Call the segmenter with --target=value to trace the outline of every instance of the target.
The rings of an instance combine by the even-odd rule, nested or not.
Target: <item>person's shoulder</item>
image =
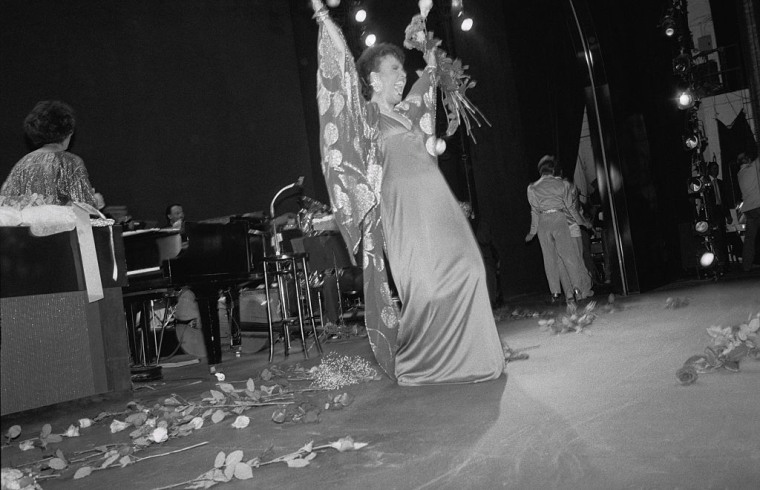
[[[83,159],[79,156],[66,150],[59,152],[59,155],[63,158],[64,158],[68,159],[72,161],[83,162]]]
[[[56,158],[65,163],[69,165],[76,166],[84,166],[84,162],[81,157],[73,153],[66,151],[55,152]]]
[[[19,159],[16,164],[17,165],[23,164],[25,162],[35,161],[39,159],[41,153],[35,150],[26,154]]]

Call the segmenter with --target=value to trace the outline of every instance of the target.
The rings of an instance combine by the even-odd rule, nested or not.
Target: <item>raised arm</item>
[[[405,100],[410,106],[406,114],[412,120],[418,119],[426,111],[432,111],[433,119],[435,115],[435,74],[437,66],[435,48],[430,50],[425,54],[425,58],[427,65],[424,70],[417,71],[419,78],[412,86]],[[425,104],[424,96],[427,92],[431,98],[430,104]]]
[[[313,9],[315,13],[314,17],[320,25],[320,29],[324,29],[332,43],[333,48],[336,50],[336,60],[339,64],[340,71],[343,72],[345,68],[345,60],[348,50],[345,39],[340,30],[329,15],[328,10],[321,0],[311,0]]]
[[[312,0],[316,20],[320,25],[318,44],[317,99],[320,122],[322,169],[338,226],[350,250],[355,253],[358,249],[365,220],[378,201],[375,190],[380,184],[370,176],[382,175],[376,160],[377,146],[375,127],[368,120],[366,102],[361,94],[360,84],[354,61],[343,35],[320,0]]]

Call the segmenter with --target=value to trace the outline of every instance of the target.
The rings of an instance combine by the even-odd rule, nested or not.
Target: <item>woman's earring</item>
[[[375,92],[381,92],[382,90],[382,82],[375,80],[376,81],[372,81],[371,84],[372,87]]]

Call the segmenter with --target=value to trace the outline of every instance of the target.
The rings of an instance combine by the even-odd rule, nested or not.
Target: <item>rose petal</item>
[[[232,427],[239,429],[241,429],[245,428],[249,425],[250,421],[249,417],[241,415],[236,418],[236,420],[232,423]]]
[[[160,443],[166,441],[168,438],[168,433],[166,428],[162,427],[157,427],[159,428],[154,429],[149,438],[156,443]]]
[[[79,437],[79,427],[78,427],[74,425],[70,425],[66,432],[65,431],[64,436],[69,437]]]
[[[693,366],[690,365],[681,367],[676,373],[676,376],[680,383],[685,386],[692,384],[697,381],[698,375],[696,370]]]
[[[125,430],[126,428],[131,426],[132,425],[115,419],[111,422],[110,429],[111,433],[116,433]]]
[[[34,448],[34,444],[32,440],[26,440],[28,441],[24,441],[19,444],[19,449],[22,451],[26,451],[30,450]]]

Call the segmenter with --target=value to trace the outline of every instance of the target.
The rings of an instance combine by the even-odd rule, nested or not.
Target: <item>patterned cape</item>
[[[337,49],[324,26],[320,25],[318,45],[319,66],[317,76],[317,95],[320,118],[322,169],[339,228],[348,247],[355,255],[362,244],[365,306],[365,321],[369,339],[376,360],[389,377],[395,380],[395,354],[400,312],[391,295],[384,256],[384,242],[379,203],[383,171],[378,159],[379,132],[378,128],[379,114],[374,104],[369,104],[362,98],[359,79],[350,51],[341,33],[342,50]]]

